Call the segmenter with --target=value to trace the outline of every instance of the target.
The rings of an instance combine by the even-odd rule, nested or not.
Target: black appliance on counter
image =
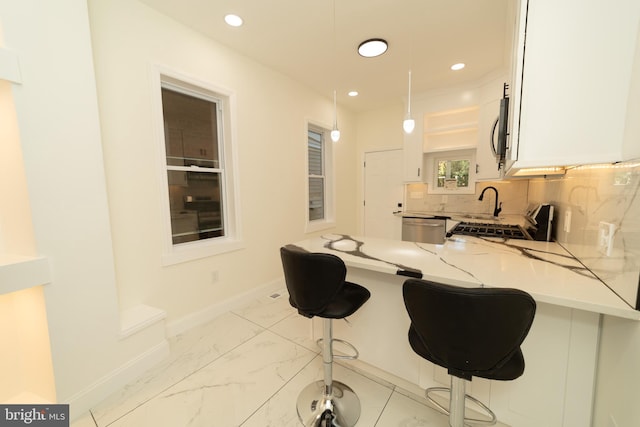
[[[549,204],[531,205],[526,215],[527,220],[531,223],[531,227],[527,227],[527,231],[535,241],[551,241],[553,236],[553,226],[554,206]]]

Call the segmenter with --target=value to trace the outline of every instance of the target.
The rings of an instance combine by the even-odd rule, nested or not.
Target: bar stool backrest
[[[290,296],[290,302],[292,306],[298,309],[299,313],[307,317],[311,317],[322,312],[329,303],[333,300],[345,283],[346,269],[344,262],[338,257],[332,254],[316,253],[311,253],[293,245],[287,245],[280,249],[286,285]]]
[[[471,376],[502,380],[510,380],[519,377],[524,372],[524,361],[520,347],[531,327],[536,309],[536,303],[528,293],[517,289],[493,288],[466,288],[417,279],[408,279],[403,286],[403,294],[406,308],[411,320],[409,340],[413,348],[422,351],[420,355],[439,365],[448,369],[449,374],[470,380]]]

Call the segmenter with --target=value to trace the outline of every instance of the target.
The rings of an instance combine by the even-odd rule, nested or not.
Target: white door
[[[403,202],[403,150],[390,150],[365,153],[364,193],[364,236],[401,240],[401,226],[402,222],[400,218],[392,213],[403,209],[397,205]]]

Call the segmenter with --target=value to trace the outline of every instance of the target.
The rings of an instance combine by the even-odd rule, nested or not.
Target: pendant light
[[[411,134],[415,127],[415,120],[411,116],[411,70],[409,70],[409,78],[408,91],[407,106],[408,108],[407,113],[403,122],[403,129],[406,134]]]
[[[337,111],[336,96],[336,92],[335,89],[333,93],[334,97],[334,118],[333,129],[330,134],[331,138],[333,142],[338,142],[340,138],[340,132],[337,126]]]

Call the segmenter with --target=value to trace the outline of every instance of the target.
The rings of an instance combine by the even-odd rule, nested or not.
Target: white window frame
[[[427,155],[427,163],[429,167],[428,172],[430,177],[429,181],[428,190],[428,194],[441,194],[445,195],[462,194],[475,194],[476,172],[476,149],[466,149],[464,150],[452,150],[439,152]],[[449,189],[437,187],[438,177],[438,162],[443,161],[458,160],[469,160],[469,183],[468,187],[461,187],[453,189]]]
[[[330,126],[313,121],[307,120],[305,128],[304,140],[305,142],[305,211],[305,233],[311,233],[335,227],[335,202],[334,156],[333,143],[330,137]],[[308,130],[314,130],[323,134],[323,161],[324,169],[323,173],[324,179],[324,218],[316,220],[310,220],[309,215],[309,206],[310,202],[309,197],[309,165],[308,160],[309,156],[308,149]]]
[[[152,83],[155,130],[158,149],[159,179],[160,187],[163,242],[162,265],[166,266],[238,250],[244,248],[240,223],[237,156],[237,144],[235,124],[235,94],[231,91],[162,66],[155,66],[152,74]],[[216,102],[222,115],[221,125],[222,144],[220,148],[221,162],[224,166],[221,178],[221,188],[223,224],[225,225],[225,235],[191,242],[174,244],[172,238],[169,194],[165,142],[164,126],[161,91],[162,87],[189,95]]]

